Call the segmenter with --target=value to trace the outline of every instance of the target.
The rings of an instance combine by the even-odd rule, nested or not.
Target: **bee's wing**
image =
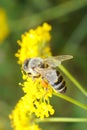
[[[45,59],[44,58],[44,62],[48,64],[48,65],[52,67],[56,67],[61,64],[62,61],[68,60],[73,58],[73,56],[71,55],[60,55],[58,56],[53,56],[55,57],[52,56]]]
[[[45,68],[41,68],[37,67],[34,69],[38,72],[39,72],[40,75],[52,84],[53,83],[57,81],[58,77],[56,70],[56,69]]]

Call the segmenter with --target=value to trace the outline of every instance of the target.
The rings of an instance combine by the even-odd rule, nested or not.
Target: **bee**
[[[62,93],[64,93],[65,92],[67,87],[66,88],[66,84],[63,78],[63,77],[57,69],[57,68],[61,63],[63,61],[68,60],[73,58],[73,56],[69,55],[62,55],[58,56],[53,56],[46,58],[42,58],[38,57],[26,59],[24,62],[22,67],[24,71],[29,75],[27,76],[31,76],[32,78],[36,78],[41,77],[43,80],[48,82],[48,84],[50,84],[53,88],[54,89],[59,92]]]

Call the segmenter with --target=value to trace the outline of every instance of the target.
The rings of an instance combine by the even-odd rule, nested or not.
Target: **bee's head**
[[[35,69],[33,68],[40,67],[43,63],[43,59],[38,57],[36,58],[32,58],[29,63],[29,68]]]
[[[38,66],[40,68],[44,68],[44,60],[41,58],[37,57],[35,58],[30,58],[25,60],[23,64],[22,69],[25,70],[23,71],[29,75],[36,76],[40,75],[39,74],[39,72],[37,72],[37,70]]]

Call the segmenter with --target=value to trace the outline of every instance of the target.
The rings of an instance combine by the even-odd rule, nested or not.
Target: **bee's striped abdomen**
[[[63,93],[66,91],[66,84],[64,80],[63,81],[63,77],[64,76],[60,75],[59,71],[56,71],[57,77],[58,78],[56,82],[52,84],[53,88],[58,91],[58,92]]]

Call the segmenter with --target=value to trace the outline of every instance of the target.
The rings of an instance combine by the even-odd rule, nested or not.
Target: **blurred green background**
[[[6,12],[8,20],[8,24],[10,32],[8,36],[3,42],[0,46],[0,130],[13,130],[10,126],[10,122],[8,118],[8,114],[11,113],[12,110],[22,95],[23,97],[23,93],[18,83],[22,81],[22,77],[20,67],[21,66],[17,64],[17,59],[14,55],[17,50],[19,47],[17,44],[17,40],[22,38],[21,37],[21,33],[22,34],[27,31],[31,28],[36,28],[36,27],[44,22],[47,22],[52,25],[52,29],[51,33],[52,37],[51,44],[51,48],[53,55],[70,54],[74,56],[74,59],[68,62],[69,61],[62,63],[84,87],[87,91],[87,0],[0,0],[0,8],[3,8]],[[51,105],[52,103],[56,111],[54,116],[59,117],[87,117],[87,111],[84,110],[76,106],[57,97],[53,97],[51,100]],[[41,126],[43,130],[49,130],[47,129],[54,130],[85,130],[87,127],[87,123],[41,123],[40,126]],[[67,95],[85,104],[87,104],[87,99],[71,82],[68,78],[69,77],[64,76],[66,80],[68,88],[66,95]]]

